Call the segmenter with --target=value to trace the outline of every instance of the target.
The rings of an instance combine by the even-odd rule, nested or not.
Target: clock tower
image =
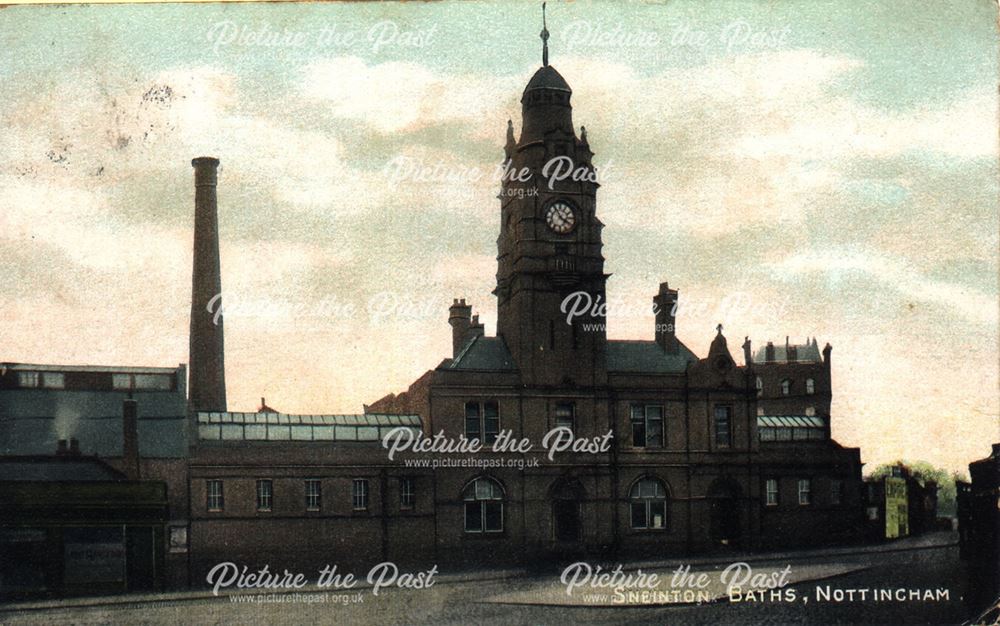
[[[601,233],[603,226],[595,214],[597,183],[586,132],[582,126],[578,136],[572,122],[571,89],[559,73],[548,63],[548,31],[543,27],[543,63],[526,86],[522,96],[522,120],[520,138],[516,140],[513,122],[508,122],[505,150],[505,169],[499,197],[501,203],[497,277],[498,319],[497,334],[503,339],[519,369],[524,385],[547,387],[592,387],[606,384],[606,319],[602,310],[606,302],[604,264]],[[570,318],[570,312],[585,312]]]

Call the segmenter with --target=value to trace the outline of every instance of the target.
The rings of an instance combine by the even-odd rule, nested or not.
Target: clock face
[[[548,227],[553,231],[559,234],[566,234],[572,231],[575,226],[575,214],[572,208],[566,202],[558,201],[548,207],[545,217]]]

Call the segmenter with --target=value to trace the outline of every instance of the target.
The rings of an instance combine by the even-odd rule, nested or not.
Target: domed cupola
[[[519,144],[525,144],[545,139],[545,135],[551,131],[560,130],[570,136],[575,136],[572,121],[572,111],[570,103],[572,91],[568,84],[555,68],[548,64],[548,43],[549,35],[544,20],[544,3],[543,5],[543,29],[540,36],[543,42],[543,66],[537,70],[528,83],[522,95],[522,132]]]

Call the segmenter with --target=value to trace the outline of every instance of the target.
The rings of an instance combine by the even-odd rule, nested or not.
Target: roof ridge
[[[470,340],[466,344],[457,356],[453,359],[449,369],[455,369],[456,367],[470,350],[473,345],[478,342],[480,338],[484,338],[486,335],[474,334]]]

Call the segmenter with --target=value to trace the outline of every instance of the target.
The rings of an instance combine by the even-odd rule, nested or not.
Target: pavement
[[[865,570],[872,556],[949,547],[957,544],[957,533],[940,532],[883,543],[802,550],[751,553],[735,551],[689,559],[631,561],[622,564],[622,574],[657,574],[658,584],[641,586],[642,595],[621,597],[614,594],[614,586],[599,588],[584,583],[568,594],[556,571],[546,575],[524,569],[474,570],[436,575],[435,586],[461,585],[468,583],[495,583],[478,586],[486,590],[475,602],[498,605],[526,605],[580,607],[699,605],[729,598],[730,584],[746,574],[747,567],[725,580],[719,577],[721,572],[734,563],[746,563],[753,572],[764,577],[756,582],[774,581],[785,568],[790,568],[783,583],[791,585],[843,576]],[[150,603],[181,605],[187,602],[214,600],[231,596],[297,594],[301,597],[324,592],[307,589],[296,592],[224,591],[215,596],[208,589],[148,594],[128,594],[19,602],[0,605],[0,624],[15,615],[44,614],[48,609],[59,610],[106,608],[139,608]],[[704,573],[708,583],[698,588],[678,586],[671,574],[681,565],[690,566],[689,581]],[[753,585],[748,578],[740,588],[742,593],[752,588],[760,592],[768,590],[768,585]],[[363,580],[352,592],[371,589]],[[614,565],[604,565],[604,574]]]

